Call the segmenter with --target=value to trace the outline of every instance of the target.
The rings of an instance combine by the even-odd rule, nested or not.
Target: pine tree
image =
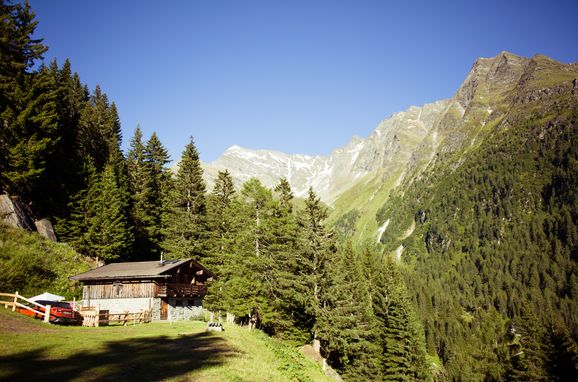
[[[245,296],[244,310],[248,316],[256,316],[258,325],[268,325],[274,319],[272,306],[269,300],[271,285],[273,281],[271,272],[272,262],[269,251],[270,234],[269,225],[272,212],[272,195],[270,190],[265,187],[257,179],[252,178],[244,184],[239,194],[241,205],[239,213],[242,223],[237,236],[236,249],[241,257],[240,261],[244,275],[240,277],[244,282],[240,286],[243,290],[241,296]]]
[[[381,348],[378,341],[378,321],[373,312],[368,280],[366,276],[365,265],[359,254],[353,250],[352,244],[348,242],[337,252],[337,256],[328,266],[328,272],[329,286],[317,322],[318,334],[322,341],[323,349],[330,363],[339,369],[341,375],[347,380],[381,380],[382,376],[380,360],[381,356]]]
[[[63,219],[69,215],[68,205],[73,194],[84,187],[82,173],[83,163],[75,154],[75,145],[80,111],[87,97],[77,75],[72,75],[70,63],[67,59],[60,70],[55,60],[48,68],[50,74],[55,80],[55,90],[54,107],[58,117],[58,131],[54,134],[56,143],[46,161],[46,168],[39,180],[39,185],[32,198],[36,201],[36,210],[40,215],[53,219]],[[58,231],[60,227],[56,225],[55,229]]]
[[[301,264],[299,254],[299,229],[296,216],[293,212],[293,195],[289,182],[284,178],[274,187],[274,198],[273,209],[269,224],[270,236],[267,253],[270,258],[271,270],[270,297],[275,313],[274,321],[271,326],[271,331],[279,336],[297,341],[306,342],[311,339],[310,325],[309,318],[302,304],[302,296],[309,293],[308,286],[302,276]]]
[[[145,165],[145,183],[147,186],[146,198],[148,206],[148,223],[146,231],[151,245],[151,256],[157,259],[160,254],[161,250],[161,244],[164,238],[163,234],[165,217],[169,209],[169,196],[172,185],[172,180],[170,170],[165,166],[170,162],[168,152],[159,139],[154,131],[146,144],[144,155]]]
[[[519,337],[519,348],[517,354],[512,354],[510,364],[507,370],[506,377],[509,380],[524,381],[535,381],[548,380],[546,368],[546,356],[545,347],[547,343],[546,333],[534,312],[532,308],[526,301],[521,304],[521,312],[520,316],[515,318],[512,325]]]
[[[170,176],[165,166],[168,162],[168,153],[154,132],[145,146],[142,141],[142,132],[138,126],[133,137],[127,159],[130,177],[130,186],[132,198],[131,216],[135,229],[135,256],[140,259],[149,259],[158,258],[160,254],[160,245],[162,241],[163,219],[167,209],[166,195],[169,189]]]
[[[327,216],[327,211],[311,187],[308,192],[308,197],[305,202],[305,209],[301,211],[298,223],[300,232],[299,243],[298,262],[300,266],[299,276],[301,277],[306,292],[299,296],[299,305],[301,306],[303,326],[309,328],[314,340],[318,339],[317,332],[318,330],[317,319],[324,304],[323,300],[327,294],[328,284],[326,263],[331,260],[335,250],[331,232],[325,228],[324,221]]]
[[[192,138],[183,153],[170,197],[170,210],[166,218],[166,225],[165,236],[162,246],[167,253],[167,258],[181,258],[192,257],[200,260],[207,255],[207,239],[208,235],[207,228],[205,184],[202,175],[202,170],[198,153]]]
[[[108,262],[122,259],[129,253],[132,246],[133,234],[128,220],[127,211],[128,196],[119,184],[113,163],[108,163],[98,181],[88,190],[88,199],[92,204],[86,238],[89,248],[89,255],[97,260]]]
[[[90,254],[90,244],[87,239],[87,233],[90,226],[90,221],[94,214],[94,197],[89,198],[89,192],[92,197],[98,188],[99,181],[95,166],[89,161],[83,165],[82,171],[85,187],[72,195],[68,207],[71,213],[66,218],[58,222],[57,227],[60,240],[69,244],[77,251],[87,256]]]
[[[233,307],[235,302],[230,289],[231,279],[242,273],[239,261],[241,257],[236,248],[236,239],[243,223],[239,217],[241,209],[239,201],[237,200],[232,178],[228,171],[220,171],[215,182],[215,186],[207,199],[207,218],[209,230],[209,255],[206,260],[205,265],[211,269],[216,276],[215,280],[209,285],[209,291],[203,303],[212,311],[224,311],[233,312]]]
[[[40,180],[46,170],[47,164],[55,150],[59,140],[59,116],[56,109],[57,91],[56,78],[46,66],[38,74],[28,75],[24,78],[23,84],[14,91],[14,100],[0,115],[3,125],[0,131],[0,182],[2,189],[11,193],[20,195],[27,200],[32,200],[40,185]]]
[[[373,286],[371,290],[372,306],[376,317],[380,322],[381,338],[378,342],[382,348],[381,362],[385,380],[427,380],[432,378],[426,362],[426,349],[424,332],[413,307],[406,288],[395,263],[391,258],[376,254],[370,254],[369,260],[371,264]]]
[[[134,228],[135,242],[135,252],[139,258],[145,254],[149,253],[151,246],[146,229],[147,225],[147,196],[148,178],[146,177],[145,158],[145,147],[142,140],[142,131],[138,125],[130,142],[130,147],[127,156],[127,164],[129,175],[129,179],[131,199],[131,220]]]
[[[207,215],[210,239],[209,240],[209,255],[206,262],[207,266],[221,267],[225,262],[225,257],[232,252],[234,222],[233,203],[235,195],[235,191],[232,178],[228,171],[219,171],[215,183],[213,190],[207,200]]]
[[[102,171],[111,154],[111,151],[120,146],[121,137],[120,132],[120,125],[115,104],[110,105],[106,94],[102,92],[101,88],[97,85],[94,92],[89,98],[88,102],[85,103],[80,115],[76,147],[78,155],[84,161],[92,160],[98,171]]]
[[[48,48],[42,44],[42,39],[36,39],[32,37],[38,23],[35,19],[35,15],[28,3],[20,4],[13,4],[9,1],[0,0],[0,16],[2,20],[0,24],[0,65],[0,115],[4,116],[5,111],[13,107],[18,98],[15,93],[19,91],[24,85],[24,81],[29,69],[33,66],[35,61],[41,59]],[[5,158],[0,157],[0,163],[3,163]]]

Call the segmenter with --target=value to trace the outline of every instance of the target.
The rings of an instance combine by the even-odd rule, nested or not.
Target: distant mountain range
[[[413,106],[382,121],[368,138],[354,136],[347,145],[336,149],[328,156],[311,156],[266,150],[256,150],[234,146],[230,147],[215,161],[204,165],[206,179],[210,189],[218,171],[227,169],[238,186],[254,176],[270,188],[283,177],[288,179],[296,196],[304,196],[311,185],[324,202],[333,205],[340,196],[370,174],[378,173],[383,177],[396,176],[398,183],[408,175],[408,170],[417,164],[425,165],[439,153],[460,147],[464,139],[471,138],[471,144],[476,143],[476,137],[460,131],[460,127],[476,119],[481,126],[497,117],[502,111],[496,105],[513,90],[520,87],[540,69],[538,62],[557,67],[564,72],[565,67],[577,67],[572,65],[564,65],[544,56],[525,58],[504,51],[494,58],[481,58],[476,61],[464,82],[452,98],[431,103],[418,107]]]

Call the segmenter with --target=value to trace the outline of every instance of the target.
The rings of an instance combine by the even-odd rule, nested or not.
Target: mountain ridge
[[[398,133],[403,135],[403,139],[422,139],[425,135],[416,137],[414,133],[405,130],[423,130],[425,125],[431,127],[432,112],[437,113],[444,107],[446,100],[441,100],[419,106],[410,106],[407,110],[394,113],[388,118],[381,121],[368,137],[352,136],[348,143],[335,149],[328,155],[289,154],[273,150],[259,150],[244,148],[238,145],[231,146],[216,160],[210,163],[204,163],[205,177],[210,189],[219,171],[228,170],[238,186],[252,177],[260,179],[265,186],[272,187],[282,178],[287,178],[296,196],[305,196],[309,187],[313,187],[315,191],[325,203],[331,204],[342,193],[364,177],[381,167],[386,166],[392,162],[393,156],[401,149]]]

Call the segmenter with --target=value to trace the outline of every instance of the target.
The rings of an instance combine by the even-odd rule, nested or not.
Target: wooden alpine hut
[[[202,301],[207,292],[206,283],[212,280],[213,274],[198,262],[192,259],[176,260],[112,263],[71,277],[72,279],[83,283],[83,294],[82,307],[97,306],[102,310],[107,310],[112,314],[126,312],[151,311],[152,320],[177,320],[188,319],[202,316]]]

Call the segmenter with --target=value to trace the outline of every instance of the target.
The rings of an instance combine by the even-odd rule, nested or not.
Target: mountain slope
[[[560,93],[563,83],[566,90],[572,92],[575,86],[572,81],[577,77],[578,65],[564,65],[544,56],[539,55],[532,58],[523,58],[507,52],[503,52],[496,57],[477,59],[466,79],[453,97],[443,103],[444,107],[442,111],[434,115],[434,120],[426,135],[418,144],[409,145],[404,149],[410,151],[406,161],[381,162],[382,172],[378,171],[363,180],[368,187],[357,187],[344,191],[334,202],[335,209],[330,219],[341,229],[340,222],[343,216],[355,214],[360,217],[355,223],[345,230],[359,240],[366,241],[378,241],[384,225],[374,218],[379,207],[375,200],[376,196],[383,203],[394,189],[400,186],[405,181],[409,184],[423,172],[430,165],[455,152],[462,156],[475,149],[482,143],[487,135],[500,124],[514,102],[525,102]],[[506,120],[505,124],[512,123]]]
[[[543,56],[526,59],[503,54],[495,58],[478,61],[453,100],[453,108],[464,107],[463,115],[450,124],[451,115],[442,120],[436,131],[443,141],[429,165],[414,170],[414,176],[405,178],[385,199],[376,216],[378,226],[386,226],[379,238],[386,252],[396,256],[404,266],[407,285],[412,291],[426,330],[429,352],[441,358],[450,377],[476,380],[499,379],[559,380],[563,375],[576,377],[576,341],[578,337],[578,224],[578,84],[578,66],[563,65]]]

